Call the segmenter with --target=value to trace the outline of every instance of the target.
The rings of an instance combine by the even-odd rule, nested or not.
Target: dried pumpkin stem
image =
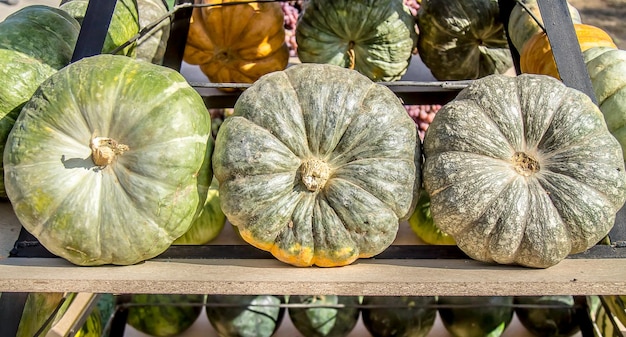
[[[348,51],[347,51],[350,63],[349,65],[349,69],[354,70],[356,61],[356,57],[355,53],[354,48],[355,43],[352,41],[350,41],[348,47]]]
[[[539,163],[536,159],[529,155],[523,152],[517,152],[513,155],[512,162],[515,170],[520,174],[527,177],[539,171],[540,167]]]
[[[92,159],[95,164],[99,166],[105,166],[111,164],[118,155],[121,155],[130,149],[127,145],[118,143],[117,141],[111,138],[105,137],[97,137],[93,136],[90,142],[90,146],[92,153]]]
[[[327,163],[321,160],[313,158],[305,161],[300,165],[301,181],[306,187],[309,191],[318,191],[322,189],[330,176],[330,169]]]

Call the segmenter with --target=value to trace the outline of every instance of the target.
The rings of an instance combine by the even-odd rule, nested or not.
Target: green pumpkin
[[[16,51],[4,49],[0,49],[0,76],[3,80],[3,84],[0,88],[0,155],[4,152],[6,141],[11,130],[25,102],[28,101],[39,85],[57,70],[23,53]],[[0,198],[7,198],[4,186],[4,171],[1,157],[0,160]]]
[[[537,0],[521,0],[516,2],[510,13],[508,25],[508,31],[510,39],[514,47],[521,53],[524,45],[532,36],[543,31],[529,12],[533,15],[542,25],[543,23]],[[580,15],[577,9],[569,3],[567,3],[570,15],[573,23],[582,23]],[[520,2],[529,10],[527,11],[520,3]]]
[[[516,306],[514,310],[521,324],[535,336],[554,337],[567,337],[572,336],[580,331],[579,319],[576,312],[577,308],[573,296],[567,295],[558,295],[554,296],[517,296],[513,299]]]
[[[229,221],[237,227],[242,238],[254,246],[270,252],[281,261],[298,266],[337,266],[349,264],[361,257],[371,257],[385,250],[395,239],[400,221],[409,217],[414,207],[414,196],[420,185],[421,153],[416,127],[399,100],[387,87],[374,83],[358,72],[331,65],[300,64],[264,76],[243,92],[235,105],[233,115],[225,119],[218,132],[213,157],[214,174],[219,183],[221,206]]]
[[[510,324],[514,315],[514,309],[513,307],[514,297],[510,296],[439,296],[438,301],[439,307],[438,312],[445,329],[454,337],[497,337],[501,336]]]
[[[359,300],[358,296],[316,295],[303,295],[299,296],[293,295],[289,297],[288,303],[294,305],[306,305],[304,306],[292,306],[288,307],[289,316],[294,326],[303,336],[312,337],[345,337],[353,330],[357,323],[360,315]]]
[[[103,45],[102,53],[111,53],[139,33],[139,28],[138,8],[136,0],[116,0],[116,4]],[[73,17],[82,25],[86,12],[90,0],[62,0],[59,8],[65,11]],[[120,55],[136,56],[136,43],[133,43],[116,53]]]
[[[424,63],[438,80],[465,80],[481,78],[488,75],[504,73],[513,66],[511,55],[503,24],[500,18],[498,0],[423,0],[417,16],[417,22],[420,33],[417,46],[419,55]]]
[[[191,227],[185,234],[174,241],[174,244],[181,245],[200,245],[208,243],[216,238],[221,232],[224,227],[226,221],[226,217],[221,209],[220,204],[219,191],[217,181],[218,180],[214,179],[209,187],[206,200],[200,214],[198,214]]]
[[[41,331],[41,335],[45,336],[46,334],[58,320],[62,318],[73,298],[73,293],[66,297],[63,293],[55,292],[48,293],[28,293],[17,331],[16,337],[31,337],[36,335],[38,331]]]
[[[0,49],[5,49],[18,51],[30,56],[55,69],[59,69],[67,65],[71,60],[76,42],[80,31],[80,25],[75,19],[62,10],[44,5],[30,5],[19,10],[6,17],[0,24]]]
[[[373,337],[423,337],[428,336],[434,325],[437,315],[436,303],[437,299],[433,296],[365,296],[362,302],[363,306],[361,312],[363,324]]]
[[[431,198],[431,212],[436,225],[454,238],[458,246],[470,257],[482,261],[542,268],[553,266],[570,254],[582,252],[594,245],[604,237],[614,225],[615,215],[626,199],[626,176],[621,147],[608,130],[601,112],[588,96],[551,77],[543,75],[520,75],[516,77],[494,75],[475,81],[438,112],[428,129],[424,141],[424,185]]]
[[[269,337],[273,336],[280,326],[284,316],[285,310],[283,306],[285,300],[284,296],[262,295],[208,295],[206,303],[206,314],[209,321],[220,337]]]
[[[162,64],[170,33],[170,19],[169,17],[159,23],[152,29],[148,31],[145,35],[138,39],[137,43],[136,58],[156,64]],[[166,3],[162,0],[136,0],[138,9],[138,19],[140,31],[146,29],[158,20],[162,18],[169,12]]]
[[[617,139],[621,145],[624,157],[626,157],[626,51],[607,47],[594,47],[583,52],[583,56],[600,109],[603,114],[610,132]]]
[[[128,308],[127,324],[139,331],[151,336],[160,337],[171,337],[179,335],[191,327],[201,314],[205,299],[205,295],[187,294],[132,294]]]
[[[441,230],[433,221],[430,209],[430,198],[424,189],[420,189],[420,190],[415,209],[408,222],[412,230],[417,236],[421,240],[428,244],[437,245],[455,245],[454,239],[449,235]]]
[[[357,70],[374,81],[391,81],[400,79],[408,68],[417,39],[414,18],[402,1],[392,0],[312,0],[307,3],[296,27],[297,54],[301,62],[326,63]]]
[[[5,188],[16,215],[25,229],[34,235],[49,251],[78,265],[133,264],[160,254],[177,238],[187,231],[206,197],[206,190],[200,186],[208,186],[211,177],[199,174],[210,145],[210,118],[202,99],[179,73],[168,68],[123,56],[96,55],[71,64],[44,81],[23,109],[8,137],[4,154]]]

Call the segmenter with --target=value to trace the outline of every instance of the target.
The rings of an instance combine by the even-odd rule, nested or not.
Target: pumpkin
[[[27,295],[21,317],[15,337],[30,337],[42,334],[46,335],[53,325],[61,319],[65,313],[74,295],[71,294],[67,296],[61,292],[32,292]]]
[[[435,296],[364,296],[362,302],[363,305],[361,311],[363,324],[367,330],[372,336],[383,337],[389,337],[393,336],[404,337],[426,337],[432,329],[435,323],[437,315],[436,304],[437,300]]]
[[[0,154],[4,152],[5,144],[8,136],[25,102],[28,101],[39,85],[57,70],[23,53],[16,51],[4,49],[0,49],[0,76],[3,80],[3,84],[0,88]],[[5,198],[7,197],[4,187],[4,171],[1,157],[0,160],[0,198]]]
[[[284,316],[285,310],[282,306],[285,302],[284,296],[262,295],[208,295],[206,302],[206,315],[211,325],[221,337],[238,337],[242,336],[269,337],[273,336],[280,326]]]
[[[456,337],[498,337],[503,335],[503,333],[511,323],[514,315],[514,309],[513,307],[514,297],[510,296],[439,296],[438,301],[439,307],[438,312],[444,327],[451,336]]]
[[[599,107],[603,114],[609,130],[622,146],[623,155],[626,156],[626,51],[607,47],[594,47],[583,52],[583,56],[590,78]]]
[[[421,240],[425,243],[435,245],[455,245],[455,241],[451,236],[444,232],[434,223],[430,209],[430,198],[424,189],[420,189],[419,194],[414,212],[408,220],[411,229],[417,236]]]
[[[56,8],[43,5],[30,5],[19,10],[6,17],[0,24],[0,49],[5,49],[18,51],[30,56],[55,69],[59,69],[67,65],[71,60],[80,29],[79,23],[65,12]]]
[[[417,35],[414,18],[407,7],[401,1],[391,0],[370,0],[366,1],[346,0],[313,0],[308,2],[300,15],[296,29],[297,54],[300,61],[308,63],[326,63],[357,70],[374,81],[391,81],[400,79],[407,71],[417,40]]]
[[[210,177],[199,173],[209,147],[210,119],[201,97],[177,71],[122,56],[101,54],[72,63],[45,80],[24,107],[8,137],[4,153],[5,188],[18,220],[49,251],[77,265],[134,264],[162,253],[177,238],[187,231],[206,197],[206,190],[200,187],[209,185]]]
[[[294,326],[303,336],[314,337],[345,337],[353,330],[359,319],[360,312],[358,296],[316,295],[293,295],[289,296],[288,303],[295,306],[288,307],[288,311],[290,319]]]
[[[537,23],[531,14],[543,25],[543,22],[537,1],[538,0],[521,0],[516,2],[510,13],[508,25],[508,34],[513,45],[517,50],[521,52],[525,43],[537,33],[543,32],[542,28]],[[582,23],[582,20],[578,11],[575,7],[568,3],[567,4],[572,23]],[[521,5],[522,3],[528,10],[528,11]]]
[[[273,2],[252,2],[235,5],[198,7],[193,9],[183,60],[191,65],[199,65],[200,70],[206,75],[211,82],[252,83],[261,76],[270,72],[286,69],[288,63],[289,53],[285,41],[285,34],[283,26],[284,16],[279,3]],[[199,4],[212,5],[232,3],[237,0],[202,0]]]
[[[424,63],[438,80],[465,80],[481,78],[488,75],[504,73],[513,66],[510,50],[503,24],[500,18],[498,0],[424,0],[421,4],[417,17],[418,28],[420,33],[417,46],[419,55]]]
[[[191,228],[182,236],[175,240],[173,244],[182,245],[200,245],[205,244],[215,239],[221,232],[224,227],[226,220],[226,218],[220,207],[220,203],[219,192],[217,184],[217,180],[213,179],[213,181],[209,187],[206,200],[200,214],[196,218],[192,224]]]
[[[556,264],[569,254],[585,251],[603,238],[613,226],[616,213],[626,201],[626,176],[621,148],[608,130],[601,112],[588,96],[548,76],[524,74],[515,77],[494,75],[475,81],[460,92],[458,96],[439,110],[427,131],[424,141],[425,161],[423,171],[424,186],[431,198],[431,213],[437,226],[454,238],[457,244],[468,256],[481,261],[546,268]]]
[[[541,32],[531,37],[522,49],[520,56],[520,69],[522,73],[540,74],[547,75],[560,79],[559,73],[553,56],[550,43],[546,34]],[[582,52],[590,48],[603,46],[617,48],[610,35],[600,28],[594,26],[583,24],[574,24],[575,32]]]
[[[400,221],[409,217],[414,207],[413,197],[420,185],[421,153],[416,127],[399,100],[387,87],[377,84],[358,72],[333,65],[305,63],[265,75],[244,91],[235,104],[233,115],[225,119],[218,132],[213,157],[214,174],[218,181],[222,209],[231,223],[237,227],[243,239],[254,246],[270,252],[279,260],[297,266],[338,266],[350,264],[360,257],[371,257],[381,252],[394,241]]]
[[[580,331],[579,318],[576,311],[577,307],[573,296],[569,295],[559,295],[555,296],[518,296],[514,297],[514,303],[517,305],[514,310],[521,324],[530,332],[535,336],[558,337],[565,337],[572,336]]]
[[[116,3],[103,45],[102,53],[111,53],[135,36],[139,31],[139,24],[137,4],[136,0],[118,0]],[[62,0],[59,8],[65,11],[73,17],[82,25],[86,12],[90,0]],[[136,44],[132,43],[115,54],[134,56],[136,55]]]
[[[137,43],[136,58],[157,64],[162,64],[168,41],[170,34],[170,19],[169,17],[159,23],[151,30],[147,30],[146,34],[138,39]],[[138,17],[140,32],[152,25],[165,16],[168,12],[167,4],[162,0],[137,0],[138,12]]]
[[[201,314],[205,301],[205,296],[196,294],[132,294],[130,300],[128,309],[127,323],[135,329],[150,336],[161,337],[167,337],[178,336],[191,327]]]

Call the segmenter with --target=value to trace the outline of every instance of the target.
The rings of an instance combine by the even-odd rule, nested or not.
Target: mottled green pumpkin
[[[218,133],[213,158],[214,175],[218,179],[222,210],[247,242],[271,253],[280,260],[298,266],[337,266],[349,264],[361,257],[371,257],[385,250],[395,239],[400,221],[409,217],[414,207],[414,196],[420,184],[420,144],[415,125],[394,93],[357,72],[333,65],[299,64],[285,70],[271,73],[258,80],[240,96],[234,108],[234,115],[226,118]]]
[[[30,5],[19,10],[6,17],[4,21],[0,22],[0,49],[5,49],[18,51],[30,56],[56,69],[66,66],[71,60],[76,42],[80,31],[80,24],[72,17],[60,9],[44,5]]]
[[[220,207],[220,203],[219,192],[217,184],[217,180],[214,179],[212,184],[209,186],[206,200],[203,207],[190,228],[185,234],[174,241],[174,244],[181,245],[199,245],[206,244],[215,239],[221,232],[225,225],[226,218]]]
[[[508,29],[509,36],[514,47],[520,52],[522,51],[525,43],[534,35],[542,31],[541,27],[540,27],[531,15],[532,14],[542,25],[543,23],[537,0],[522,0],[517,2],[511,11],[509,18]],[[570,15],[573,23],[582,23],[580,15],[577,9],[569,3],[567,3]],[[526,8],[526,9],[519,3],[521,2]]]
[[[127,324],[141,332],[156,337],[172,337],[180,335],[191,327],[201,314],[205,301],[205,295],[195,294],[132,294],[128,308]]]
[[[77,265],[133,264],[160,254],[177,238],[187,231],[206,197],[206,190],[199,187],[209,185],[210,177],[199,174],[208,150],[210,133],[210,118],[202,99],[179,73],[168,68],[121,56],[103,54],[83,59],[67,66],[44,81],[24,107],[8,137],[4,153],[5,188],[16,215],[23,227],[35,236],[49,251]]]
[[[281,325],[286,309],[282,306],[285,302],[285,296],[263,295],[208,295],[206,302],[206,315],[211,325],[220,337],[240,337],[244,336],[265,337],[270,337],[274,335]]]
[[[5,144],[8,136],[25,102],[28,101],[39,85],[57,70],[23,53],[16,51],[4,49],[0,49],[0,77],[4,83],[0,87],[0,155],[4,152]],[[7,197],[4,187],[4,171],[1,157],[0,160],[0,198],[5,198]]]
[[[140,30],[146,29],[146,34],[141,37],[137,42],[136,58],[157,64],[162,64],[170,33],[170,19],[169,17],[157,24],[157,21],[161,19],[169,12],[166,4],[163,0],[137,0],[139,26]],[[148,27],[152,27],[155,23],[157,25],[153,29],[147,30]]]
[[[438,80],[465,80],[481,78],[488,75],[504,73],[513,66],[511,55],[503,24],[500,18],[499,5],[497,0],[423,0],[417,16],[417,22],[420,32],[417,46],[420,57],[424,63]]]
[[[399,79],[406,72],[416,45],[417,36],[414,18],[402,1],[392,0],[312,0],[307,3],[296,27],[296,37],[298,58],[303,62],[326,63],[357,70],[374,81],[391,81]]]
[[[363,324],[373,337],[426,337],[432,329],[435,323],[437,315],[437,298],[434,296],[364,296],[362,302],[363,306],[361,312]]]
[[[288,308],[289,317],[297,331],[299,331],[303,336],[312,337],[346,337],[354,328],[359,320],[360,312],[359,305],[360,301],[358,296],[316,295],[293,295],[289,296],[288,303],[292,306]]]
[[[588,71],[597,101],[606,121],[609,130],[622,146],[623,155],[626,157],[626,51],[607,47],[594,47],[583,52],[584,61]]]
[[[123,44],[127,42],[139,32],[139,24],[137,0],[116,0],[116,3],[102,49],[102,53],[111,53]],[[62,0],[59,8],[65,11],[73,17],[82,25],[89,4],[89,0]],[[136,56],[136,43],[133,43],[116,53],[120,55]]]
[[[471,257],[481,261],[544,268],[557,264],[569,254],[583,252],[601,240],[614,225],[615,215],[626,199],[626,176],[621,148],[608,130],[601,112],[588,96],[546,75],[522,75],[515,77],[494,75],[475,81],[439,111],[429,127],[424,140],[425,162],[423,176],[425,187],[431,198],[431,212],[436,225],[454,238],[460,248]]]

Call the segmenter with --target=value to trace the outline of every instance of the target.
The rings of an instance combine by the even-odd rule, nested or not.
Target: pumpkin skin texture
[[[518,3],[516,3],[511,12],[509,17],[508,30],[511,41],[514,47],[521,52],[525,43],[536,34],[542,32],[541,28],[524,8]],[[537,0],[522,0],[522,2],[539,21],[542,25],[543,23]],[[567,4],[570,15],[573,23],[582,23],[582,20],[578,11],[575,7],[568,3]]]
[[[626,156],[626,51],[607,47],[594,47],[583,52],[584,61],[586,65],[599,107],[603,114],[609,130],[622,146],[623,155]]]
[[[5,188],[16,215],[25,229],[31,233],[51,252],[77,265],[134,264],[162,253],[176,239],[188,230],[206,196],[199,187],[209,185],[210,176],[198,175],[209,147],[210,120],[202,99],[180,74],[170,69],[127,57],[101,54],[74,62],[48,78],[25,105],[8,138],[4,154]]]
[[[136,58],[156,64],[162,64],[170,33],[170,19],[168,18],[161,22],[152,30],[142,37],[138,39],[137,43]],[[139,26],[141,30],[152,24],[168,13],[168,9],[162,0],[137,0]]]
[[[532,37],[524,46],[520,55],[520,70],[525,73],[548,75],[558,79],[560,78],[549,41],[545,33],[541,32]],[[575,32],[582,52],[590,48],[603,46],[617,49],[610,35],[600,28],[594,26],[583,24],[574,24]]]
[[[375,256],[389,246],[396,237],[400,221],[410,216],[421,177],[421,152],[415,125],[398,99],[387,87],[377,84],[355,71],[326,64],[300,64],[264,76],[243,92],[235,105],[233,115],[225,119],[218,132],[213,159],[214,174],[219,183],[221,206],[229,221],[237,227],[242,238],[256,247],[271,252],[278,260],[297,266],[338,266],[350,264],[358,258]]]
[[[388,0],[370,0],[366,1],[344,0],[314,0],[308,2],[300,16],[296,29],[297,52],[300,61],[308,63],[326,63],[356,70],[374,81],[392,81],[400,79],[406,72],[416,46],[417,36],[414,18],[402,1]]]
[[[516,77],[493,75],[474,82],[440,110],[429,127],[424,140],[424,185],[431,198],[431,213],[436,224],[455,239],[459,247],[469,256],[480,261],[545,268],[555,265],[571,253],[582,252],[600,241],[613,226],[616,213],[626,201],[626,177],[620,145],[609,132],[597,106],[582,92],[567,87],[557,80],[547,76],[522,74]]]
[[[0,49],[5,49],[18,51],[30,56],[56,69],[66,66],[71,60],[80,29],[80,25],[76,20],[60,9],[43,5],[32,5],[23,8],[6,17],[4,21],[0,22]]]
[[[259,2],[239,5],[203,7],[193,9],[183,60],[190,64],[198,65],[211,82],[252,83],[264,74],[285,69],[288,63],[289,53],[285,40],[285,32],[283,27],[284,17],[280,4],[273,2]],[[235,2],[237,0],[202,0],[202,4],[217,4]]]
[[[3,153],[8,136],[25,102],[28,101],[39,85],[57,70],[23,53],[16,51],[4,49],[0,49],[0,78],[2,78],[3,84],[0,88],[0,154]],[[7,197],[4,187],[4,171],[1,158],[0,159],[0,198],[5,198]]]
[[[117,48],[135,36],[139,31],[139,22],[137,4],[136,0],[118,0],[114,9],[113,15],[103,44],[102,53],[111,53]],[[82,25],[89,1],[90,0],[63,0],[59,8],[67,12],[73,17]],[[115,54],[131,56],[136,56],[136,45],[134,42]]]
[[[417,22],[420,32],[417,46],[419,55],[424,63],[438,80],[465,80],[481,78],[488,75],[505,73],[513,65],[510,51],[503,24],[500,18],[498,0],[424,0],[421,4],[417,17]]]

